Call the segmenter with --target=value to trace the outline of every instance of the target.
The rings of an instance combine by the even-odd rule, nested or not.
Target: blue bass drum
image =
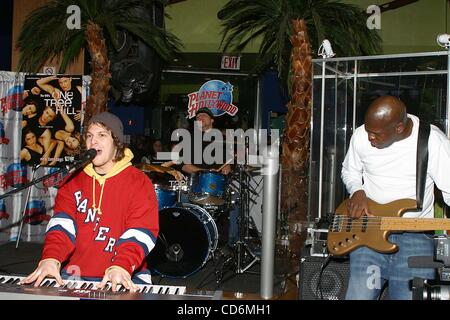
[[[210,258],[217,247],[218,239],[218,232],[216,223],[209,213],[204,209],[196,205],[184,203],[178,203],[177,207],[167,208],[159,211],[159,225],[160,229],[156,244],[146,259],[149,268],[156,273],[166,277],[175,278],[185,278],[193,274],[202,268]]]

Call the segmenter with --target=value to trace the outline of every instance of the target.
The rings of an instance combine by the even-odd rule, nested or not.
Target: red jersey
[[[133,156],[130,150],[125,149],[125,158],[115,164],[111,172],[103,176],[97,175],[91,163],[81,171],[69,178],[59,190],[55,201],[54,214],[47,227],[42,259],[53,258],[63,263],[67,261],[64,270],[70,274],[88,278],[102,278],[107,268],[113,265],[122,267],[132,275],[146,268],[145,258],[155,245],[159,230],[158,215],[158,205],[155,190],[149,178],[141,171],[131,165],[130,161]]]

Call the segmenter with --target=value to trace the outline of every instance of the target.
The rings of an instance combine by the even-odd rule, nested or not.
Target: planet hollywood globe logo
[[[20,111],[22,107],[23,103],[22,97],[23,93],[23,86],[21,86],[17,85],[7,90],[6,95],[2,97],[0,95],[0,99],[1,111],[4,113],[8,112],[9,110]]]
[[[198,92],[195,92],[188,94],[189,99],[188,106],[188,119],[195,117],[197,110],[201,108],[208,108],[214,116],[220,116],[226,113],[233,117],[238,112],[238,108],[232,104],[233,94],[232,96],[233,86],[228,82],[226,83],[219,80],[210,80],[201,86]]]
[[[13,163],[7,166],[6,173],[0,176],[0,183],[3,189],[8,188],[6,187],[12,186],[13,188],[17,188],[28,182],[27,175],[27,166],[23,164],[19,163]]]
[[[45,221],[49,221],[50,217],[47,213],[47,211],[46,204],[44,200],[32,200],[27,203],[27,204],[25,212],[24,222],[32,225],[36,225],[40,224]]]

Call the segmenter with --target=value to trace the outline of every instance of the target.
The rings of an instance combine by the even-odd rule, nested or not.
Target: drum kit
[[[253,263],[259,259],[246,247],[245,240],[250,218],[248,212],[248,189],[244,176],[249,176],[247,172],[255,172],[253,168],[239,165],[228,176],[213,170],[199,171],[186,177],[182,175],[173,168],[158,165],[140,164],[136,166],[150,177],[154,186],[158,202],[160,231],[154,248],[147,257],[147,262],[151,270],[162,277],[175,278],[185,278],[199,271],[211,259],[215,260],[215,269],[223,269],[226,260],[228,264],[233,259],[237,274],[246,270],[242,265],[243,259],[234,255],[229,259],[224,259],[222,246],[226,246],[228,239],[220,229],[228,230],[228,214],[234,205],[239,205],[239,212],[238,223],[239,235],[235,247],[239,254],[250,255]],[[218,283],[222,277],[222,273],[217,278]]]

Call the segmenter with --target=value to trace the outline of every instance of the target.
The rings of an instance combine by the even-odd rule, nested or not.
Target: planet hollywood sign
[[[188,119],[194,118],[198,109],[203,108],[208,108],[214,116],[220,116],[228,113],[231,116],[235,116],[239,108],[232,104],[233,97],[232,93],[233,87],[229,82],[225,83],[219,80],[210,80],[202,85],[199,90],[199,91],[188,94],[189,101],[188,104]]]
[[[180,128],[173,131],[171,137],[171,142],[178,142],[171,152],[158,152],[157,159],[164,161],[172,161],[176,163],[205,164],[241,164],[258,165],[262,167],[261,174],[275,174],[264,169],[264,156],[268,155],[268,150],[275,150],[270,154],[278,160],[279,140],[279,131],[273,128],[268,136],[268,130],[262,129],[258,130],[252,129],[226,129],[225,138],[221,130],[213,128],[203,133],[201,129],[201,122],[195,120],[193,133],[185,129]],[[219,80],[210,80],[202,85],[198,91],[188,94],[189,99],[188,106],[188,118],[193,119],[200,108],[208,108],[215,117],[227,114],[235,117],[239,108],[232,104],[233,96],[233,87],[229,82],[225,83]],[[206,147],[204,142],[210,142]]]

